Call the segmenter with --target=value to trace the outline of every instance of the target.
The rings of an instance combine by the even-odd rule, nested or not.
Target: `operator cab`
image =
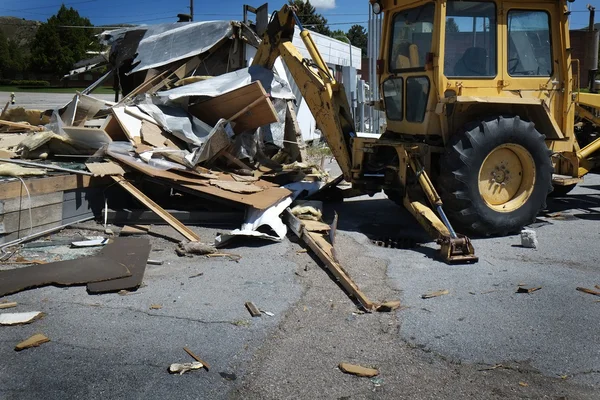
[[[560,49],[553,39],[559,37],[560,32],[552,32],[550,15],[559,9],[559,2],[542,1],[534,4],[486,1],[465,1],[449,0],[445,2],[420,2],[415,6],[403,9],[400,1],[390,1],[385,4],[386,19],[381,50],[384,61],[379,71],[388,132],[415,135],[442,136],[442,123],[434,113],[440,98],[458,96],[515,96],[509,92],[518,90],[521,97],[543,97],[542,90],[559,81],[559,64],[564,63],[561,59],[553,60],[553,55],[560,54]],[[560,96],[547,95],[549,108],[560,106]]]

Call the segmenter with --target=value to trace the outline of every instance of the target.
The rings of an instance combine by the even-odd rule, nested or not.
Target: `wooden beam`
[[[325,265],[329,271],[333,274],[344,289],[358,301],[365,310],[369,312],[376,311],[379,305],[370,301],[367,297],[359,288],[349,275],[334,257],[333,246],[325,238],[326,235],[316,232],[309,232],[302,221],[294,216],[288,208],[285,212],[285,218],[293,232],[307,244],[310,248]]]
[[[29,191],[30,196],[45,194],[85,187],[94,186],[96,182],[107,182],[100,179],[96,179],[92,181],[92,177],[85,175],[68,175],[63,175],[48,177],[23,179]],[[19,180],[0,183],[0,200],[26,196],[26,192]]]
[[[149,198],[133,185],[122,177],[114,175],[110,177],[123,188],[160,217],[187,239],[191,241],[200,241],[200,237],[194,232]]]
[[[23,129],[31,131],[43,131],[46,129],[45,128],[28,124],[23,123],[11,122],[13,121],[0,120],[0,125],[3,125],[11,127]]]

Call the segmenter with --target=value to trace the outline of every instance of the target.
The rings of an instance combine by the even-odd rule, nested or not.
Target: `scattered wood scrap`
[[[191,241],[200,241],[200,237],[194,232],[153,201],[142,192],[122,177],[112,176],[110,177],[143,204],[153,211],[187,239]]]
[[[2,309],[13,308],[17,306],[17,302],[0,302],[0,309]]]
[[[132,235],[145,234],[149,232],[150,230],[150,226],[148,225],[124,225],[120,232],[120,236],[125,236]]]
[[[28,131],[43,131],[46,129],[43,127],[35,126],[25,123],[21,123],[3,120],[0,120],[0,125],[8,126],[9,127],[22,129]]]
[[[579,291],[589,294],[597,296],[600,296],[600,292],[592,290],[587,288],[581,287],[577,287],[576,290]]]
[[[259,309],[251,302],[247,302],[246,301],[245,306],[253,318],[254,317],[261,317],[262,315]]]
[[[519,286],[516,292],[517,293],[531,293],[539,290],[543,288],[541,287],[535,287],[527,288],[523,286]]]
[[[93,176],[101,176],[99,177],[114,175],[124,175],[125,171],[120,165],[111,161],[107,161],[109,162],[87,163],[85,164],[89,171],[95,175]]]
[[[379,371],[377,369],[364,367],[357,365],[342,362],[339,364],[339,368],[342,372],[362,377],[373,377],[379,375]]]
[[[187,347],[182,348],[193,358],[198,362],[202,363],[204,368],[208,371],[209,371],[210,367],[208,363],[207,363],[201,359]]]
[[[33,347],[36,347],[44,343],[50,342],[49,338],[42,334],[35,334],[29,338],[19,343],[15,346],[15,351],[19,351]]]
[[[445,290],[447,289],[443,290],[440,290],[432,292],[427,293],[422,295],[421,296],[422,299],[427,299],[449,294],[449,290]]]

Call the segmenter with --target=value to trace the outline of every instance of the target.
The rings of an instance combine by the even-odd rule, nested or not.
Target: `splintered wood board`
[[[143,204],[153,211],[187,239],[191,241],[201,241],[200,237],[186,226],[161,207],[149,198],[142,192],[130,183],[121,177],[111,176],[111,178]]]
[[[110,162],[87,163],[85,164],[89,171],[98,176],[115,175],[124,175],[125,173],[124,169],[119,165],[115,162],[109,161]]]
[[[128,138],[133,144],[141,144],[141,130],[142,122],[141,120],[126,113],[124,107],[114,107],[110,110],[112,110],[114,116],[117,120],[120,126],[123,130],[125,134]]]
[[[266,97],[266,93],[261,83],[257,81],[248,85],[189,107],[188,111],[202,121],[214,126],[221,118],[229,119],[230,118],[258,99],[263,98],[266,99],[250,109],[246,112],[235,119],[234,133],[239,133],[251,129],[255,129],[261,126],[276,122],[278,121],[277,113],[271,101]]]
[[[23,179],[29,191],[30,196],[45,194],[92,186],[92,176],[82,175],[65,174],[58,176]],[[27,193],[20,181],[9,181],[0,183],[0,200],[8,199],[18,197],[27,197]],[[97,180],[93,182],[103,182]]]

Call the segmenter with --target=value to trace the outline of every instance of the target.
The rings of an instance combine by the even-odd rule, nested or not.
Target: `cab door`
[[[504,3],[501,15],[502,21],[503,51],[502,74],[502,90],[512,92],[520,97],[533,97],[542,99],[555,118],[557,123],[561,125],[563,117],[562,113],[563,91],[567,83],[566,76],[562,76],[563,66],[561,35],[559,28],[558,14],[560,2],[551,3]]]

